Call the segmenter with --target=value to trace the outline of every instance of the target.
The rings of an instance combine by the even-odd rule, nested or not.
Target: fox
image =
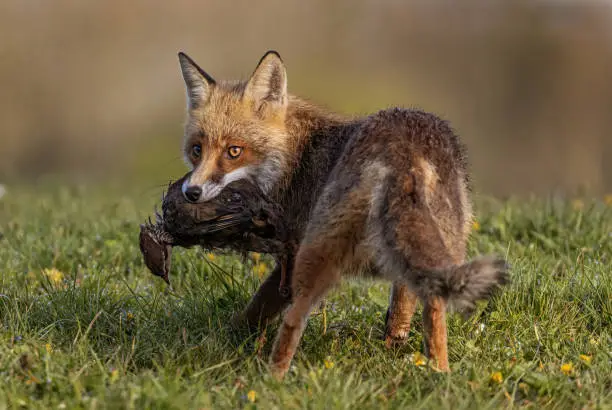
[[[239,81],[217,81],[183,52],[177,54],[186,89],[187,111],[184,132],[183,154],[190,171],[182,186],[182,193],[188,201],[195,203],[212,200],[231,182],[245,178],[258,186],[265,195],[281,205],[289,236],[296,245],[263,282],[239,317],[251,326],[265,324],[282,313],[282,321],[271,351],[268,368],[274,377],[282,379],[290,367],[311,312],[344,277],[366,276],[391,281],[391,288],[385,322],[384,339],[387,347],[398,345],[407,339],[418,301],[423,303],[424,351],[433,369],[449,373],[446,315],[449,308],[470,311],[479,300],[486,300],[509,281],[509,266],[504,258],[486,255],[466,261],[466,249],[473,221],[471,190],[466,148],[448,122],[431,113],[416,109],[393,107],[365,116],[352,116],[335,113],[288,92],[286,67],[278,52],[272,50],[265,53],[248,79]],[[285,279],[290,287],[289,295],[279,292]]]

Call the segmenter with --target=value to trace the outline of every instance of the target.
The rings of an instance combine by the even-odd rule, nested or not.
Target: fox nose
[[[201,196],[202,195],[202,191],[201,187],[196,185],[194,185],[187,187],[184,191],[184,195],[186,199],[190,202],[197,202]]]

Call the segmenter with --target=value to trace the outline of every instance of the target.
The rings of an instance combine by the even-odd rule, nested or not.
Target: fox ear
[[[247,84],[245,91],[245,96],[254,102],[254,107],[256,111],[263,114],[284,111],[287,104],[287,78],[285,66],[281,59],[279,54],[275,51],[268,51],[261,59]]]
[[[178,55],[182,73],[186,87],[188,103],[188,108],[194,109],[201,105],[206,99],[210,92],[211,87],[215,85],[215,80],[203,70],[188,56],[181,51]]]

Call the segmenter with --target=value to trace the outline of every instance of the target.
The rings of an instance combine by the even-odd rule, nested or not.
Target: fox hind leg
[[[423,313],[425,352],[439,370],[448,371],[446,311],[448,302],[446,293],[439,291],[445,279],[439,272],[463,263],[465,240],[461,235],[463,215],[454,215],[446,206],[442,195],[436,191],[423,192],[427,184],[419,184],[419,178],[415,176],[416,185],[411,185],[412,200],[408,201],[401,200],[407,193],[401,178],[388,178],[385,192],[386,202],[382,202],[373,209],[371,221],[369,225],[371,246],[375,251],[377,267],[383,275],[406,284],[410,290],[403,295],[400,287],[394,286],[387,324],[387,344],[392,343],[393,329],[398,335],[409,329],[409,318],[414,311],[417,295],[424,303]],[[432,205],[428,203],[428,198],[432,201]],[[393,301],[400,301],[395,306]]]
[[[447,372],[450,371],[448,362],[447,343],[447,330],[446,317],[447,303],[442,297],[433,297],[425,301],[423,313],[424,335],[424,345],[425,353],[433,363],[435,367],[441,371]]]
[[[409,333],[412,318],[414,314],[418,300],[417,295],[409,289],[407,285],[400,281],[394,281],[391,289],[390,304],[386,314],[385,335],[385,341],[387,348],[400,344],[405,341]]]

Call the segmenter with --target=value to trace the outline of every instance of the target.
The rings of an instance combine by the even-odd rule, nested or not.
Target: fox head
[[[248,81],[236,82],[216,81],[183,52],[178,55],[181,68],[186,87],[188,116],[184,133],[184,158],[193,171],[183,184],[183,193],[190,202],[205,202],[217,196],[227,184],[240,179],[249,179],[267,194],[274,188],[289,166],[289,150],[285,120],[288,102],[286,69],[278,53],[269,50],[262,58]]]

